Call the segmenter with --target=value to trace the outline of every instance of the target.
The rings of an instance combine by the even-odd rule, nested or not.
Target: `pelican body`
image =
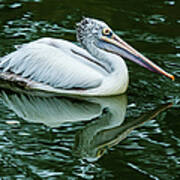
[[[125,42],[114,33],[108,25],[101,21],[89,18],[84,18],[81,22],[77,24],[77,38],[82,46],[82,48],[72,43],[65,40],[49,38],[43,38],[23,45],[15,51],[0,59],[0,79],[4,79],[7,81],[12,81],[24,85],[27,89],[64,94],[88,96],[107,96],[121,94],[127,90],[129,80],[127,67],[122,57],[129,59],[150,70],[157,73],[162,74],[174,80],[174,76],[166,72],[145,57]]]

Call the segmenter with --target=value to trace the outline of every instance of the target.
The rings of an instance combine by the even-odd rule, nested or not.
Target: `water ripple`
[[[0,176],[5,179],[117,179],[121,176],[121,179],[158,179],[179,179],[180,155],[179,117],[180,99],[179,91],[180,87],[179,79],[180,77],[180,60],[179,51],[180,47],[179,26],[180,21],[179,16],[179,2],[173,0],[169,1],[165,0],[161,1],[134,1],[130,0],[124,1],[93,1],[81,2],[77,1],[39,0],[20,0],[12,1],[0,0],[0,55],[2,56],[12,51],[18,45],[43,37],[48,36],[67,39],[74,42],[75,40],[75,29],[74,24],[81,19],[83,15],[103,19],[114,29],[117,34],[155,62],[170,72],[174,74],[176,78],[175,82],[168,81],[160,76],[151,73],[127,61],[130,73],[130,85],[128,91],[128,106],[123,106],[122,99],[117,97],[115,99],[116,105],[119,104],[116,110],[111,112],[111,109],[102,107],[103,102],[114,102],[109,100],[103,101],[101,105],[97,104],[83,113],[87,116],[91,114],[94,108],[95,116],[80,122],[61,122],[62,117],[61,108],[57,111],[53,108],[50,114],[43,104],[34,103],[33,106],[38,107],[36,113],[28,111],[27,104],[29,103],[21,104],[20,108],[14,109],[10,108],[4,100],[1,94],[0,99]],[[165,111],[143,124],[138,123],[144,115],[149,118],[150,114],[160,105],[171,101],[173,104],[172,108]],[[38,111],[42,115],[42,119],[37,118],[35,123],[33,117]],[[18,117],[18,112],[23,110],[26,111],[25,116]],[[58,104],[50,104],[49,107],[62,107]],[[78,100],[74,109],[79,109],[80,102]],[[49,102],[47,98],[37,97],[46,102]],[[56,100],[51,97],[53,103],[61,101]],[[59,120],[58,124],[53,122],[53,119]],[[116,107],[112,103],[108,107]],[[68,112],[73,113],[70,107]],[[117,112],[113,117],[112,112]],[[11,92],[9,96],[14,97]],[[18,102],[14,99],[13,103]],[[135,125],[138,125],[135,130]]]

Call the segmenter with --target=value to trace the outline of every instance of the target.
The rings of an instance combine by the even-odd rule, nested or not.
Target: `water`
[[[157,1],[143,0],[135,1],[131,0],[121,1],[114,0],[110,1],[89,0],[85,1],[55,0],[19,0],[13,1],[0,0],[0,56],[3,56],[14,50],[16,46],[45,36],[66,39],[76,43],[75,32],[75,23],[85,16],[101,19],[108,23],[117,34],[163,68],[175,75],[176,80],[173,82],[165,78],[150,72],[126,60],[130,74],[130,83],[127,95],[105,98],[88,98],[82,99],[62,97],[36,97],[29,95],[17,94],[1,90],[0,97],[0,179],[51,179],[133,179],[160,179],[167,180],[180,178],[180,135],[179,131],[180,123],[180,52],[180,39],[179,32],[180,20],[179,15],[180,1]]]

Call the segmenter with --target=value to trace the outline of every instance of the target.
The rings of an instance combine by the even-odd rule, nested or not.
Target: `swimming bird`
[[[154,63],[137,51],[116,35],[108,25],[102,21],[90,18],[83,18],[77,25],[77,39],[80,43],[82,47],[79,46],[65,40],[50,38],[43,38],[23,45],[15,51],[5,56],[0,59],[0,79],[4,79],[7,81],[12,81],[24,86],[28,89],[64,94],[90,96],[107,96],[121,94],[127,90],[129,80],[127,67],[123,58],[129,59],[153,72],[155,72],[166,76],[174,80],[174,76],[168,73],[156,65]]]

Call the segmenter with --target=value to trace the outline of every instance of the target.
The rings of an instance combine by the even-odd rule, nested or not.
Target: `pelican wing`
[[[93,88],[97,87],[101,84],[103,77],[103,71],[101,67],[95,68],[96,65],[92,62],[87,62],[86,58],[90,56],[86,51],[75,45],[66,41],[62,40],[57,40],[49,38],[44,38],[22,46],[21,48],[2,58],[0,64],[0,72],[10,72],[33,81],[47,85],[49,85],[55,88],[68,89],[78,88],[83,89]],[[79,53],[72,53],[77,52]]]

